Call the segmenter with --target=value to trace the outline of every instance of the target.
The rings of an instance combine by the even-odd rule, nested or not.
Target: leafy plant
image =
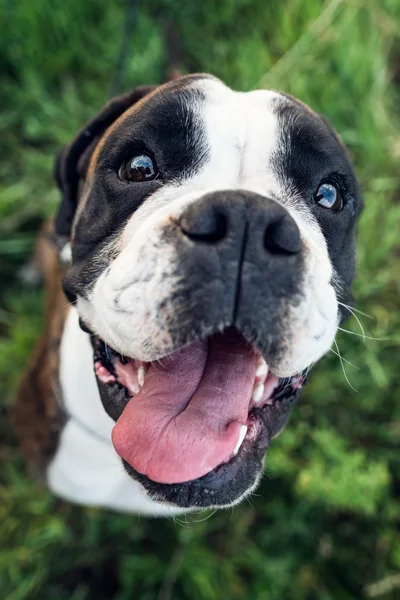
[[[231,0],[193,2],[157,0],[132,5],[135,12],[127,42],[128,53],[119,80],[121,93],[137,84],[162,82],[168,70],[164,25],[171,19],[180,38],[182,71],[210,71],[235,88],[271,87],[292,93],[329,118],[349,148],[364,190],[365,208],[359,227],[358,248],[357,307],[369,316],[356,312],[337,339],[343,362],[332,352],[317,366],[288,427],[269,451],[264,481],[249,503],[212,515],[205,513],[169,521],[148,520],[75,506],[57,500],[26,476],[7,413],[19,374],[40,331],[42,293],[24,288],[16,276],[30,253],[39,223],[57,207],[58,197],[52,178],[53,155],[105,101],[115,81],[120,46],[128,12],[123,1],[4,0],[0,5],[0,57],[3,70],[1,90],[0,279],[2,294],[0,316],[0,463],[0,597],[8,600],[37,599],[196,600],[244,599],[261,600],[325,600],[400,597],[400,541],[399,537],[400,443],[399,369],[400,365],[399,256],[399,58],[400,5],[398,0],[371,0],[367,2]]]

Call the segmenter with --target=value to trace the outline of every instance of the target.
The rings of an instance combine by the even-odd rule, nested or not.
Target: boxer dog
[[[266,449],[284,426],[312,365],[329,351],[348,305],[352,303],[351,287],[355,269],[355,225],[362,203],[356,177],[343,144],[324,118],[293,97],[273,91],[234,92],[215,77],[201,74],[184,77],[157,87],[142,87],[111,101],[58,156],[55,174],[63,197],[50,244],[47,237],[41,241],[48,291],[47,326],[20,387],[16,410],[16,428],[28,462],[56,494],[71,501],[151,515],[165,515],[207,507],[226,507],[237,503],[255,489],[261,477]],[[60,277],[70,247],[71,264]]]

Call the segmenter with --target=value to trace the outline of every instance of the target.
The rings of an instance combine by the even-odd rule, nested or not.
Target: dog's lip
[[[186,501],[178,498],[180,489],[184,498],[195,489],[197,495],[201,489],[208,490],[203,492],[207,498],[197,498],[196,502],[198,506],[212,506],[214,500],[221,506],[218,496],[222,488],[229,489],[228,482],[241,471],[241,479],[244,483],[243,489],[236,494],[238,497],[251,489],[262,469],[262,461],[270,440],[277,433],[274,429],[274,422],[276,418],[276,412],[287,396],[291,396],[295,400],[304,382],[303,376],[292,377],[292,385],[288,385],[288,379],[282,380],[273,395],[273,401],[262,408],[253,405],[249,413],[249,424],[243,441],[237,454],[200,477],[194,478],[181,483],[160,483],[138,472],[130,465],[123,461],[128,472],[135,479],[140,481],[151,495],[155,495],[164,501],[169,501],[168,498],[173,497],[173,503],[182,506],[190,506],[180,503]],[[98,350],[102,348],[104,359],[112,370],[112,358],[118,354],[114,351],[106,348],[101,339],[97,337],[97,359],[100,355]],[[126,396],[126,404],[130,399],[127,390],[114,378],[106,388],[118,386],[119,398],[123,389]],[[114,418],[118,420],[124,409],[124,405],[120,405],[119,413]],[[228,503],[235,502],[236,498],[232,497]],[[215,490],[211,494],[210,489]]]
[[[133,395],[113,429],[112,440],[118,454],[140,472],[161,483],[180,483],[200,477],[229,459],[238,450],[238,443],[243,440],[255,378],[256,366],[256,355],[253,347],[236,328],[228,328],[222,333],[217,333],[209,338],[199,340],[166,357],[160,362],[151,364],[141,389],[136,393],[136,388],[128,387]],[[123,366],[117,361],[117,378],[125,385],[125,373],[131,370],[132,362]],[[135,383],[140,371],[134,369],[136,377],[129,376],[129,380]]]
[[[252,427],[253,435],[245,438],[238,453],[227,462],[220,464],[211,471],[201,477],[180,484],[161,484],[136,471],[128,462],[122,461],[125,469],[129,475],[143,486],[152,500],[161,502],[187,509],[200,508],[228,507],[238,503],[242,497],[256,488],[262,474],[264,460],[272,438],[279,434],[280,430],[275,432],[271,426],[272,420],[270,414],[274,410],[288,416],[290,410],[298,398],[301,388],[297,388],[289,397],[278,399],[275,404],[253,409],[250,414],[253,423]],[[231,481],[235,481],[234,490]]]
[[[220,464],[203,476],[182,483],[172,484],[161,484],[138,472],[127,462],[123,460],[124,467],[130,476],[141,483],[152,500],[166,502],[184,508],[207,508],[229,506],[237,501],[245,494],[255,487],[261,473],[266,451],[269,445],[267,430],[263,426],[261,416],[253,414],[251,418],[252,422],[250,439],[245,438],[237,454],[228,461]],[[229,486],[234,478],[242,478],[242,488],[236,489],[235,494],[221,501],[218,496],[230,493]],[[248,458],[257,463],[255,468],[248,470]],[[195,500],[187,501],[187,495],[196,496]]]

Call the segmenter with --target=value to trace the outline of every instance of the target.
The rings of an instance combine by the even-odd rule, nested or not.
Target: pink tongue
[[[112,431],[112,440],[117,453],[137,471],[160,483],[180,483],[200,477],[231,458],[239,438],[241,425],[246,425],[256,368],[254,351],[244,340],[239,333],[232,329],[214,336],[208,341],[197,342],[151,365],[146,376],[144,387],[127,405]]]

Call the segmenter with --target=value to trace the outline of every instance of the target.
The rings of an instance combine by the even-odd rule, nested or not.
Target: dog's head
[[[343,145],[326,121],[295,98],[273,91],[234,92],[214,77],[196,74],[155,88],[141,88],[110,103],[59,156],[56,175],[64,197],[56,223],[58,233],[72,236],[72,266],[65,276],[64,288],[69,299],[75,302],[82,324],[92,334],[94,365],[103,407],[116,422],[111,439],[128,473],[142,484],[152,498],[184,507],[226,506],[235,503],[256,486],[270,441],[284,426],[310,367],[329,350],[350,300],[355,261],[355,222],[362,205],[355,175]]]

